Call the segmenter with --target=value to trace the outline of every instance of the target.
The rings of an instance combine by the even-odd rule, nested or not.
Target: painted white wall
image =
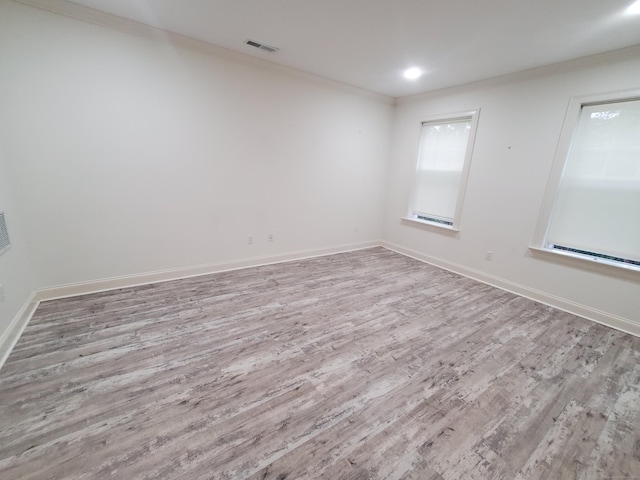
[[[397,107],[393,134],[388,196],[386,207],[385,237],[388,242],[436,259],[444,263],[498,278],[508,283],[537,291],[640,324],[640,285],[637,281],[625,280],[531,257],[527,248],[533,244],[534,233],[566,110],[570,97],[610,91],[637,88],[640,77],[640,59],[530,78],[515,80],[490,86],[471,85],[402,100]],[[412,188],[418,149],[420,120],[424,117],[476,109],[481,109],[459,234],[453,235],[431,228],[411,225],[400,220],[406,214]],[[493,251],[493,261],[484,260],[486,251]]]
[[[20,310],[26,305],[31,294],[38,285],[38,280],[31,263],[27,250],[27,246],[23,232],[22,220],[13,190],[9,180],[9,175],[2,161],[5,155],[2,141],[0,141],[0,212],[4,212],[11,243],[11,247],[0,256],[0,283],[3,287],[4,293],[4,301],[0,302],[0,340]],[[3,354],[2,347],[2,341],[0,341],[0,358]]]
[[[4,0],[0,0],[0,191],[0,207],[8,212],[14,248],[0,259],[0,281],[5,286],[7,301],[1,305],[0,329],[5,328],[35,288],[375,241],[379,239],[454,265],[640,324],[640,289],[639,284],[529,257],[529,251],[569,97],[638,86],[640,59],[488,86],[469,86],[403,100],[395,108],[380,99],[318,80],[219,56],[203,54],[56,15]],[[453,235],[402,223],[411,193],[421,118],[482,108],[459,235]],[[487,249],[495,253],[491,263],[483,259]],[[248,235],[256,236],[254,245],[247,245]]]
[[[381,236],[382,216],[393,107],[390,101],[302,76],[261,68],[249,63],[174,47],[168,44],[108,29],[9,2],[0,3],[0,93],[0,138],[13,187],[19,197],[25,232],[35,264],[41,272],[38,286],[49,286],[262,256],[377,241]],[[248,235],[256,236],[254,245],[248,245]],[[267,242],[268,233],[274,234],[274,243]]]

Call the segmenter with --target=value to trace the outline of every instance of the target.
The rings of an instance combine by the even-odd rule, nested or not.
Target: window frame
[[[480,112],[480,108],[459,112],[421,117],[418,124],[417,134],[418,140],[417,139],[418,148],[412,176],[413,183],[406,216],[401,220],[424,226],[436,227],[436,230],[442,230],[452,232],[459,232],[463,205],[468,182],[469,171],[475,143]],[[416,178],[420,161],[420,157],[422,146],[422,128],[426,125],[442,124],[455,121],[470,121],[470,129],[466,147],[463,167],[461,173],[455,212],[450,225],[436,221],[432,221],[416,218],[414,210],[414,206],[416,201],[417,191]]]
[[[598,257],[550,248],[547,240],[558,191],[573,139],[576,133],[583,106],[603,105],[628,101],[640,100],[640,89],[628,90],[571,97],[566,112],[544,195],[536,228],[534,233],[533,244],[529,248],[532,255],[539,258],[597,272],[627,279],[640,280],[640,267],[634,265]]]

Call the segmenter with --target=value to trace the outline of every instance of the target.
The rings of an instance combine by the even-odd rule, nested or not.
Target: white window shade
[[[471,129],[471,119],[467,118],[440,123],[423,123],[420,146],[420,150],[416,174],[416,183],[414,189],[413,212],[414,216],[421,215],[453,221],[456,211]]]
[[[640,261],[640,99],[582,106],[578,123],[569,151],[558,189],[547,234],[547,245],[552,246],[556,245],[633,261]]]

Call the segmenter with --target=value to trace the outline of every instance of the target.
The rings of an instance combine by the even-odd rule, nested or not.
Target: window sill
[[[407,222],[413,225],[417,225],[429,229],[443,233],[450,233],[454,234],[459,232],[459,229],[453,227],[448,225],[432,222],[422,220],[418,220],[406,217],[402,217],[401,219],[403,222]]]
[[[533,257],[560,263],[574,267],[589,270],[594,272],[633,281],[640,282],[640,268],[632,265],[627,265],[572,253],[546,249],[538,247],[529,247],[530,252],[532,253]]]

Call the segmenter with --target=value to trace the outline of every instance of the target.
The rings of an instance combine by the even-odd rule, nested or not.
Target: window
[[[544,250],[595,262],[627,268],[640,270],[640,92],[629,92],[625,95],[574,99],[570,105],[557,153],[546,201],[548,210],[543,219],[545,229],[541,244]]]
[[[421,122],[420,146],[416,170],[414,189],[407,219],[456,230],[458,226],[476,129],[478,112],[474,111]]]

